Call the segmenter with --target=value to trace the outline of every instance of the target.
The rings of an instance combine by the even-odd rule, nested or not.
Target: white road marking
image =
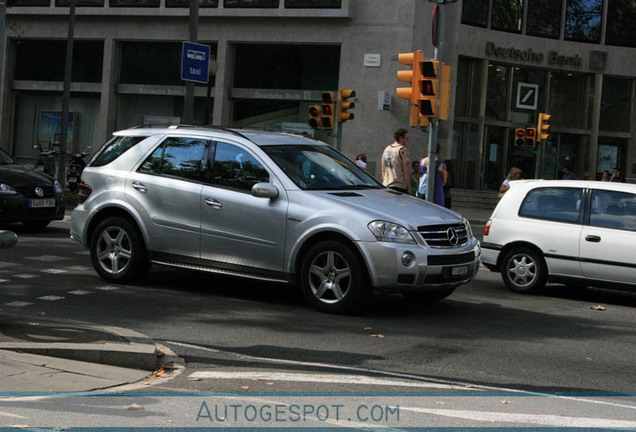
[[[90,267],[86,266],[73,266],[69,267],[70,270],[79,271],[84,271],[90,269]]]
[[[103,286],[101,287],[97,287],[94,289],[106,291],[118,290],[119,288],[120,287],[110,286]]]
[[[573,417],[554,415],[505,413],[477,411],[451,410],[431,409],[407,407],[401,406],[400,409],[403,410],[455,418],[486,422],[521,423],[556,427],[603,428],[615,427],[616,428],[632,428],[636,427],[636,421],[632,421],[608,419],[595,418]]]
[[[71,291],[67,292],[70,294],[77,295],[85,295],[92,294],[92,292],[91,291],[79,290],[73,290],[75,291]]]
[[[54,274],[58,274],[67,273],[67,270],[57,269],[43,269],[45,270],[40,270],[44,273]]]
[[[24,307],[26,306],[34,304],[30,302],[16,301],[15,302],[7,303],[5,303],[6,306],[17,307]]]
[[[30,279],[39,277],[39,275],[31,274],[16,274],[12,276],[14,277],[24,279]]]
[[[48,295],[48,296],[37,297],[38,300],[53,301],[55,301],[65,299],[65,297],[52,295]]]
[[[395,386],[408,387],[417,387],[453,389],[460,389],[465,390],[465,387],[453,386],[441,384],[422,382],[416,382],[399,379],[395,379],[381,378],[357,375],[321,374],[273,372],[231,372],[209,371],[194,372],[189,378],[208,379],[235,379],[273,381],[309,382],[320,383],[350,384]]]
[[[7,279],[0,279],[0,283],[8,282],[11,280]]]
[[[38,261],[47,262],[53,262],[70,259],[66,257],[65,257],[50,255],[41,255],[43,256],[39,256],[27,257],[26,259],[34,260]]]
[[[19,265],[15,263],[5,262],[0,262],[0,268],[7,268],[14,267],[18,267]]]

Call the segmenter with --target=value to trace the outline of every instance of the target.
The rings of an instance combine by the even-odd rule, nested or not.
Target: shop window
[[[288,8],[341,8],[341,0],[285,0],[285,7]]]
[[[472,26],[487,27],[488,11],[488,0],[462,0],[462,16],[461,20],[463,24],[474,25]]]
[[[157,0],[109,0],[110,7],[159,7],[161,1]]]
[[[560,34],[561,19],[562,13],[562,1],[556,0],[528,0],[528,13],[526,27],[526,34],[534,36],[553,38],[558,39]]]
[[[255,44],[238,44],[236,48],[236,60],[234,82],[234,88],[275,89],[320,90],[337,89],[340,52],[340,47],[333,45],[277,45]]]
[[[588,93],[587,89],[589,80],[587,75],[568,73],[557,73],[553,72],[551,77],[549,102],[547,112],[553,115],[553,126],[558,128],[562,127],[567,128],[587,128],[587,111],[586,96]]]
[[[607,26],[605,43],[608,45],[636,47],[636,3],[632,0],[609,0],[607,19]]]
[[[507,120],[507,116],[509,77],[509,67],[503,65],[490,63],[488,70],[488,84],[486,106],[486,118],[491,119],[505,121]]]
[[[568,40],[597,43],[600,42],[603,0],[567,0],[567,5],[565,29],[565,39]]]
[[[47,7],[50,6],[51,1],[49,0],[15,0],[8,6],[11,7],[20,7],[43,6]]]
[[[77,7],[104,7],[104,0],[78,0],[76,4]],[[58,7],[69,7],[71,2],[68,0],[55,0],[55,5]]]
[[[280,0],[224,0],[224,7],[227,8],[278,8]]]
[[[16,44],[15,80],[43,81],[64,81],[64,77],[66,50],[66,40],[19,40]],[[72,82],[102,82],[103,41],[75,41],[73,49],[72,76]]]
[[[190,0],[166,0],[166,8],[190,8]],[[220,0],[199,0],[199,8],[217,8]]]
[[[491,25],[492,29],[517,33],[521,32],[523,16],[524,0],[493,0],[492,5],[492,21]]]
[[[633,79],[604,76],[603,81],[601,102],[600,125],[600,130],[604,131],[625,132],[630,132],[630,115],[631,111],[630,102],[630,97],[632,93]]]

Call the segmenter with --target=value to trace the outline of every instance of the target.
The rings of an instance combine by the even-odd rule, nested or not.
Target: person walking
[[[447,181],[447,172],[445,163],[439,157],[441,147],[437,143],[434,163],[435,167],[434,191],[433,202],[441,206],[445,206],[444,187]],[[427,174],[429,161],[428,156],[422,159],[420,165],[422,174]]]
[[[413,196],[418,196],[418,190],[420,179],[422,175],[420,171],[420,161],[413,161],[411,165],[411,192]]]
[[[354,161],[355,164],[366,170],[367,166],[367,158],[366,154],[362,153],[359,153],[356,157]]]
[[[609,182],[610,176],[609,172],[610,171],[606,170],[604,172],[603,170],[602,176],[600,181],[605,182]]]
[[[575,172],[571,171],[570,167],[566,165],[562,169],[563,176],[562,179],[565,180],[578,180],[579,178],[578,176]]]
[[[516,180],[520,180],[522,175],[522,170],[516,167],[512,167],[508,173],[507,177],[502,183],[499,191],[498,198],[502,198],[505,193],[510,189],[510,181]]]
[[[447,179],[445,183],[443,188],[444,192],[444,206],[449,209],[451,208],[451,190],[455,185],[453,178],[452,161],[449,159],[444,162],[446,167]]]
[[[613,173],[609,180],[611,182],[624,182],[624,179],[622,178],[620,170],[619,170],[618,167],[614,168]]]
[[[399,128],[394,133],[394,142],[386,147],[382,155],[381,162],[383,185],[387,187],[404,193],[411,194],[411,170],[408,149],[405,147],[409,137],[407,129]]]

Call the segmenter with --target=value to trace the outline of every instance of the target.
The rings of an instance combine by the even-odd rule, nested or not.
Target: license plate
[[[31,199],[33,200],[29,200],[29,207],[32,208],[55,207],[55,199]]]
[[[461,266],[459,267],[455,267],[451,268],[451,276],[462,276],[468,274],[468,266]]]
[[[75,177],[71,177],[67,179],[68,183],[75,183],[77,182],[77,178]]]

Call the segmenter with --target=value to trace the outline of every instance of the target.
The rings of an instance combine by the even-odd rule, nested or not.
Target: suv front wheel
[[[147,256],[143,239],[134,225],[126,219],[119,217],[110,217],[100,222],[91,238],[90,249],[93,265],[99,275],[105,280],[113,282],[125,283],[142,276],[148,269]]]
[[[544,287],[547,281],[547,270],[545,262],[542,255],[532,249],[524,247],[520,247],[511,250],[504,257],[501,268],[501,273],[503,281],[510,290],[520,293],[536,293]]]

